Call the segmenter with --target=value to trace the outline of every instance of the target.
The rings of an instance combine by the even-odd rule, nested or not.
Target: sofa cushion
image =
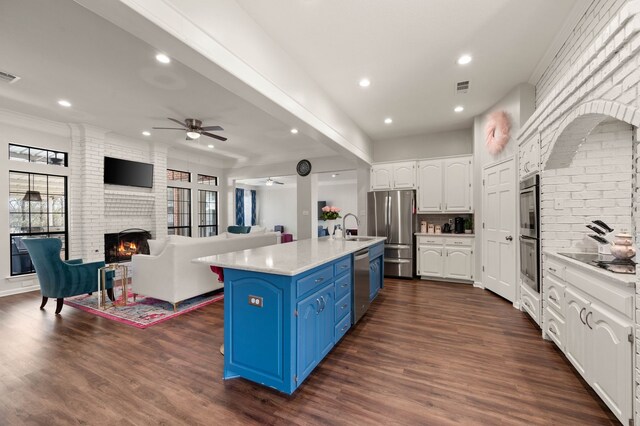
[[[266,227],[262,226],[251,226],[249,233],[253,234],[258,233],[265,233],[266,231]]]

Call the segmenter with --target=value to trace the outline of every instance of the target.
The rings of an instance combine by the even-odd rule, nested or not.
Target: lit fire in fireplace
[[[129,256],[137,253],[137,247],[135,243],[133,242],[127,242],[121,241],[118,247],[118,253],[121,255]]]

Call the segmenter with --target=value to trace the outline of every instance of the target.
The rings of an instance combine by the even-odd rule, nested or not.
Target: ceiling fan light
[[[269,179],[267,179],[267,181],[265,183],[266,186],[272,186],[274,182],[273,180]]]
[[[196,139],[200,138],[201,134],[197,132],[193,131],[189,131],[188,130],[187,135],[190,139]]]

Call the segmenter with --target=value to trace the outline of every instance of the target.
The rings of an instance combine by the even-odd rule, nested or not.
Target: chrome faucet
[[[351,216],[355,218],[358,228],[359,226],[359,219],[355,214],[351,213],[348,213],[343,216],[342,226],[345,237],[348,236],[346,226],[345,227],[346,218],[349,216]]]

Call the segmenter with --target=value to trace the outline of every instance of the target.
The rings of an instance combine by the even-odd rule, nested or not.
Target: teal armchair
[[[62,243],[59,238],[26,238],[22,240],[26,247],[34,266],[41,287],[42,301],[40,309],[44,308],[49,298],[57,298],[56,314],[60,313],[65,298],[97,291],[98,283],[98,269],[106,265],[103,261],[88,263],[83,263],[81,259],[77,259],[66,261],[61,260],[60,255]],[[105,287],[110,299],[114,301],[113,287],[114,271],[107,271]]]

